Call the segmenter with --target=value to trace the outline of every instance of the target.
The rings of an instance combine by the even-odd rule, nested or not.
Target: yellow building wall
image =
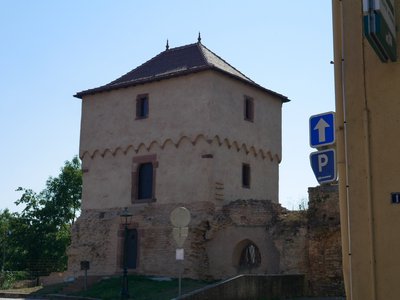
[[[391,192],[400,192],[400,62],[382,63],[363,34],[363,20],[362,1],[345,1],[333,0],[334,53],[337,127],[337,162],[339,174],[344,273],[345,279],[347,299],[358,300],[380,299],[385,300],[400,300],[400,234],[398,230],[400,226],[400,204],[391,204]],[[395,3],[397,25],[400,19],[400,0]]]

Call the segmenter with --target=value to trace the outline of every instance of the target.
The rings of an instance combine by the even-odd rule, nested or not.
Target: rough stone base
[[[189,227],[188,237],[184,244],[185,260],[177,262],[175,258],[176,245],[172,235],[172,227],[169,217],[173,209],[183,205],[151,203],[134,205],[128,209],[133,214],[128,227],[138,229],[138,243],[137,268],[128,271],[139,274],[178,277],[180,267],[183,271],[183,276],[198,279],[223,279],[244,273],[251,274],[306,274],[310,294],[322,296],[339,296],[344,294],[341,261],[340,231],[337,186],[324,186],[309,189],[310,198],[308,211],[289,211],[268,200],[236,200],[224,205],[217,206],[210,202],[199,202],[184,206],[190,210],[192,218]],[[122,273],[122,262],[124,227],[119,216],[121,209],[110,209],[106,210],[84,210],[73,228],[71,245],[69,249],[69,273],[76,277],[83,276],[79,262],[86,260],[90,262],[89,275],[109,275]],[[260,261],[258,265],[248,266],[240,265],[243,249],[250,243],[254,244],[259,252]]]

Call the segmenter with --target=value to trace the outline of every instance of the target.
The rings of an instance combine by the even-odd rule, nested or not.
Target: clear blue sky
[[[229,0],[177,1],[125,1],[40,0],[36,1],[2,0],[0,4],[0,114],[1,136],[0,159],[1,170],[0,187],[0,209],[21,210],[13,204],[21,195],[14,190],[19,186],[41,191],[48,176],[57,176],[63,163],[79,153],[80,100],[72,97],[76,92],[108,83],[164,50],[167,37],[171,48],[195,42],[200,30],[203,44],[259,84],[289,97],[292,101],[283,106],[283,160],[280,167],[280,202],[289,209],[297,208],[302,199],[307,199],[307,187],[317,185],[309,165],[308,119],[311,115],[334,110],[334,97],[332,39],[331,1],[325,0],[286,1],[258,0],[241,1]]]

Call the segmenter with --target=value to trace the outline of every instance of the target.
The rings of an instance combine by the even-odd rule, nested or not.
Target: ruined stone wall
[[[136,228],[138,232],[138,267],[130,272],[149,275],[158,275],[176,277],[179,271],[180,266],[175,259],[176,244],[172,236],[172,227],[169,217],[172,210],[183,205],[190,210],[192,219],[189,225],[189,235],[184,245],[185,259],[182,263],[184,277],[204,279],[222,279],[241,274],[305,274],[310,295],[340,296],[344,294],[343,286],[338,197],[336,186],[322,186],[309,189],[309,209],[301,211],[289,211],[279,205],[268,200],[235,200],[222,205],[216,205],[208,201],[188,203],[174,203],[162,204],[158,202],[136,205],[128,209],[133,215],[128,228]],[[84,210],[74,227],[72,242],[69,251],[69,270],[74,277],[84,274],[80,270],[80,261],[87,260],[92,264],[88,274],[95,275],[121,274],[122,257],[123,226],[119,217],[120,209],[107,209],[105,210]],[[239,265],[240,256],[243,249],[249,242],[254,243],[260,251],[261,261],[258,266],[247,269]]]
[[[185,257],[183,264],[183,276],[187,277],[205,279],[218,279],[230,277],[244,272],[251,273],[275,274],[279,272],[279,254],[274,245],[272,237],[268,235],[265,229],[265,224],[272,225],[282,210],[281,206],[270,201],[254,200],[237,200],[219,208],[215,206],[210,202],[198,202],[184,205],[191,211],[192,219],[189,226],[189,235],[184,245]],[[93,275],[121,274],[122,258],[123,226],[119,216],[120,210],[114,209],[106,210],[84,210],[76,223],[73,230],[72,243],[69,249],[69,270],[72,276],[81,276],[80,261],[88,260],[91,264],[89,273]],[[180,266],[175,259],[176,244],[172,236],[172,226],[169,218],[171,211],[183,204],[160,204],[156,202],[136,205],[128,210],[133,214],[129,228],[136,228],[138,232],[138,264],[136,269],[129,271],[136,273],[150,275],[159,275],[176,277]],[[262,254],[260,266],[251,270],[239,269],[239,260],[242,249],[247,244],[242,241],[254,242]]]
[[[337,186],[324,185],[313,188],[309,188],[309,200],[308,209],[300,211],[283,211],[278,217],[275,223],[267,229],[273,237],[275,245],[279,252],[280,256],[280,272],[286,274],[300,273],[306,274],[308,289],[310,295],[326,296],[339,296],[344,295],[343,282],[339,206]]]
[[[223,206],[221,210],[217,211],[213,218],[209,223],[209,229],[206,234],[206,251],[209,258],[209,273],[212,278],[219,279],[226,278],[245,273],[262,274],[274,274],[279,273],[279,253],[274,244],[272,237],[266,230],[266,225],[271,226],[275,221],[283,209],[280,205],[268,200],[235,200]],[[247,267],[240,265],[240,257],[243,250],[250,243],[255,244],[260,252],[260,262],[259,266]]]
[[[75,225],[72,234],[72,243],[68,250],[69,260],[68,272],[75,277],[83,275],[80,269],[80,261],[87,259],[90,263],[89,275],[103,275],[120,274],[122,270],[122,259],[123,231],[124,227],[119,216],[122,210],[112,209],[106,210],[91,210],[83,211]],[[129,228],[135,228],[138,232],[138,245],[137,268],[128,271],[134,273],[152,275],[177,276],[179,267],[175,259],[175,252],[176,246],[172,234],[172,227],[169,217],[172,210],[181,205],[177,204],[164,204],[151,203],[136,205],[129,210],[133,215],[129,223]],[[204,238],[206,230],[206,220],[211,220],[214,213],[214,206],[208,201],[184,205],[191,211],[195,211],[190,225],[188,238],[184,244],[185,258],[183,265],[184,270],[183,277],[204,278],[208,273],[208,259],[205,251]]]
[[[273,237],[275,245],[280,254],[279,267],[280,273],[285,274],[300,274],[298,273],[306,274],[308,266],[307,247],[307,216],[305,211],[283,211],[278,217],[275,223],[271,224],[273,226],[268,226],[267,229]]]
[[[325,185],[314,188],[309,188],[309,205],[307,213],[308,225],[308,257],[309,265],[307,275],[310,284],[309,289],[315,295],[335,296],[344,295],[344,289],[342,267],[341,235],[340,230],[339,202],[337,185]]]

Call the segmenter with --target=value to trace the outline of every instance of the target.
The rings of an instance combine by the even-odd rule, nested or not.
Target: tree
[[[4,209],[6,210],[0,211],[0,233],[1,265],[1,271],[3,272],[8,269],[8,267],[6,263],[8,256],[9,256],[10,248],[8,244],[8,240],[10,233],[10,226],[11,220],[13,216],[8,209]]]
[[[11,219],[10,226],[12,232],[8,240],[13,251],[11,258],[14,262],[13,267],[18,270],[27,269],[42,274],[65,269],[67,264],[66,249],[70,242],[70,229],[76,218],[80,205],[82,185],[82,174],[80,161],[76,156],[70,161],[66,161],[58,177],[51,177],[47,180],[45,189],[39,193],[35,193],[33,190],[20,187],[16,190],[24,192],[18,201],[14,202],[18,205],[26,205],[21,214],[16,214],[16,218]]]
[[[58,177],[50,177],[46,183],[46,188],[41,193],[37,194],[30,189],[26,189],[19,187],[16,191],[23,191],[23,194],[20,199],[15,202],[18,205],[25,204],[26,206],[22,213],[22,217],[31,219],[44,221],[47,223],[52,223],[59,226],[63,224],[73,224],[76,218],[76,214],[80,207],[81,194],[82,188],[82,174],[80,160],[75,156],[70,163],[70,161],[66,161]]]

